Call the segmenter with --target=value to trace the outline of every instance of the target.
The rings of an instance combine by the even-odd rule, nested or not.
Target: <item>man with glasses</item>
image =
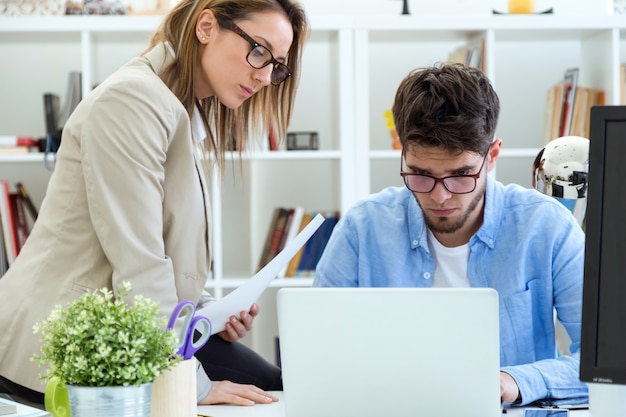
[[[357,203],[336,226],[317,267],[314,286],[325,287],[491,287],[498,291],[500,303],[501,399],[504,403],[525,404],[546,398],[586,401],[588,387],[579,381],[579,359],[584,247],[584,234],[573,216],[562,204],[534,190],[515,185],[504,186],[488,173],[494,169],[503,142],[495,134],[500,106],[498,97],[487,77],[477,69],[457,64],[445,64],[413,71],[400,83],[392,110],[401,145],[400,173],[406,187],[390,187]],[[570,355],[556,355],[554,310],[571,338]]]

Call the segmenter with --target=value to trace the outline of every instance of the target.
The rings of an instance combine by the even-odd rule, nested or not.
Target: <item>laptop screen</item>
[[[378,417],[386,415],[403,416],[434,416],[495,417],[500,415],[498,297],[494,289],[464,288],[427,289],[421,288],[281,288],[277,296],[280,352],[282,365],[286,415],[299,417],[340,416]]]

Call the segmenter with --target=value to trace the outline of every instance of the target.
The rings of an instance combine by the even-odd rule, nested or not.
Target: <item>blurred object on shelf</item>
[[[318,136],[318,132],[291,132],[287,134],[287,150],[319,150]]]
[[[75,0],[66,0],[66,14],[71,15],[124,15],[128,13],[128,8],[122,1],[118,0],[113,1],[103,0],[87,0],[83,1]]]
[[[65,0],[19,0],[15,1],[7,0],[0,0],[0,15],[18,16],[23,15],[63,15],[65,12]]]
[[[401,149],[400,139],[396,130],[392,112],[389,110],[385,110],[384,115],[386,122],[386,126],[389,130],[392,142],[392,149],[397,150]]]
[[[402,16],[403,15],[408,15],[410,14],[408,4],[408,0],[403,0]]]
[[[530,14],[534,13],[535,5],[534,0],[508,0],[508,14]]]
[[[129,14],[138,15],[143,15],[166,14],[179,0],[122,0],[127,7]]]

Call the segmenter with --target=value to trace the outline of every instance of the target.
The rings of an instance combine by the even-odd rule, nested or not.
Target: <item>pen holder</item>
[[[151,417],[197,417],[197,393],[196,378],[197,360],[193,357],[190,359],[181,361],[172,368],[164,372],[157,378],[153,384],[152,390]]]

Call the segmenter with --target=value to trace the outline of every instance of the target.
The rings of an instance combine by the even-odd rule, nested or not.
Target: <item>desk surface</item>
[[[279,398],[278,402],[271,404],[259,404],[252,406],[232,406],[226,405],[198,406],[198,415],[216,417],[285,417],[285,413],[283,399],[283,392],[272,392]],[[523,408],[514,408],[509,409],[503,416],[510,417],[523,417]],[[570,417],[590,417],[588,410],[574,410],[570,412]]]

